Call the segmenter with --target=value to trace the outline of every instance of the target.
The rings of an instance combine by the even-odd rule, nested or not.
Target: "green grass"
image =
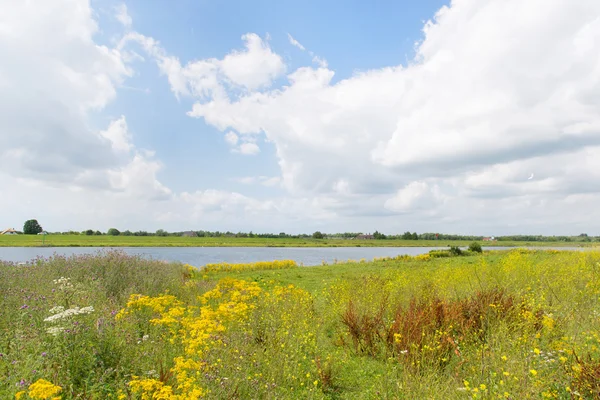
[[[193,238],[187,237],[130,236],[84,235],[47,235],[43,237],[39,235],[0,235],[0,247],[29,247],[42,246],[65,247],[427,247],[468,246],[472,241],[426,240],[354,240],[328,239],[318,240],[314,239],[270,238],[200,237]],[[556,242],[521,242],[502,241],[498,242],[480,242],[487,246],[586,246],[594,246],[594,243]]]
[[[600,252],[539,251],[513,250],[455,257],[403,257],[373,262],[344,263],[314,267],[293,267],[264,270],[244,270],[258,265],[239,266],[240,272],[202,272],[179,264],[149,261],[113,252],[92,256],[58,257],[26,266],[0,264],[0,398],[13,398],[17,392],[33,393],[30,386],[42,378],[59,387],[62,399],[139,399],[143,398],[192,399],[195,393],[207,398],[330,399],[599,398],[600,385]],[[55,308],[94,307],[92,311],[45,321]]]

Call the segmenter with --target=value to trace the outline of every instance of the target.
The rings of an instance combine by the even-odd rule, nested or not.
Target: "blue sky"
[[[0,210],[0,226],[19,228],[25,219],[36,218],[50,231],[92,229],[173,230],[198,229],[269,232],[356,231],[396,233],[406,230],[491,235],[518,233],[566,234],[599,233],[600,167],[600,4],[594,0],[582,0],[575,6],[565,0],[484,0],[364,2],[119,1],[58,0],[51,2],[15,2],[5,7],[0,23],[0,105]]]

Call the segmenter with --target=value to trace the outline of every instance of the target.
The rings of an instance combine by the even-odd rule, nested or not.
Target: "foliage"
[[[358,398],[422,398],[445,399],[480,398],[597,398],[600,391],[600,319],[597,314],[600,307],[600,252],[533,251],[520,249],[468,257],[405,256],[308,268],[272,268],[277,262],[246,264],[253,267],[223,267],[206,274],[187,265],[146,260],[116,252],[67,258],[58,256],[24,265],[0,264],[0,398],[40,399],[75,398],[106,399],[285,398],[335,399]]]
[[[463,254],[462,250],[457,246],[451,246],[449,250],[449,253],[454,256],[459,256]]]
[[[378,240],[382,240],[386,239],[386,235],[377,231],[376,230],[373,234],[374,239]]]
[[[483,252],[481,245],[477,242],[471,242],[473,243],[469,244],[468,250],[472,252],[481,253]]]
[[[90,236],[94,235],[94,231],[90,229],[89,229],[85,231],[85,235]]]
[[[243,263],[238,263],[234,264],[230,263],[226,263],[206,264],[201,270],[206,273],[213,272],[234,272],[258,270],[285,269],[297,267],[297,263],[293,260],[275,260],[277,261],[267,262]]]
[[[118,236],[120,235],[120,231],[118,229],[114,228],[110,228],[107,232],[108,235],[113,236]]]
[[[324,235],[319,231],[317,231],[312,234],[313,239],[323,239],[324,237]]]
[[[28,235],[32,235],[40,233],[44,230],[43,229],[36,219],[30,219],[25,222],[24,225],[23,229],[23,233]]]

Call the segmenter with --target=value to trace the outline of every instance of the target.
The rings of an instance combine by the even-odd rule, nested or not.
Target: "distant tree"
[[[43,229],[40,225],[37,220],[33,219],[29,219],[31,220],[27,220],[24,224],[23,231],[24,234],[36,234],[40,233],[44,230]]]
[[[313,233],[312,236],[315,239],[322,239],[324,238],[323,234],[319,231],[317,231]]]
[[[94,233],[94,235],[99,235],[97,236],[103,235],[101,234],[103,233],[98,230],[97,229]]]
[[[155,234],[157,235],[155,236],[159,236],[163,237],[168,236],[168,232],[166,232],[166,231],[162,229],[158,229]]]
[[[94,231],[90,229],[89,229],[85,231],[85,235],[88,235],[89,236],[94,234]]]
[[[418,240],[419,238],[418,234],[415,232],[412,234],[412,240]]]
[[[413,238],[412,234],[408,231],[404,233],[401,237],[401,239],[406,240],[412,240]]]
[[[120,235],[120,231],[118,229],[114,228],[110,228],[107,232],[108,235],[113,236],[118,236]]]
[[[129,230],[127,230],[123,232],[122,231],[121,235],[126,236],[131,236],[133,235],[131,231]]]
[[[377,231],[376,230],[373,234],[374,239],[379,240],[381,240],[386,239],[386,235]]]
[[[473,242],[469,245],[468,250],[472,252],[482,253],[482,249],[481,245],[477,242]]]

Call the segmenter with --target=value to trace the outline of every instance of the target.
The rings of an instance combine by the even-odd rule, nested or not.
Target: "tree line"
[[[103,235],[116,236],[157,236],[161,237],[174,236],[219,237],[254,238],[265,238],[272,239],[276,238],[299,239],[351,239],[358,238],[380,240],[447,240],[482,241],[485,236],[448,234],[438,233],[420,233],[407,231],[401,234],[384,234],[376,230],[372,233],[354,232],[333,233],[329,234],[318,231],[311,234],[288,234],[284,232],[276,233],[266,233],[219,231],[198,230],[169,232],[163,229],[152,232],[142,230],[134,231],[127,230],[121,231],[115,228],[110,228],[106,232],[90,229],[82,231],[72,231],[56,232],[51,234],[99,236]],[[600,242],[600,236],[593,236],[583,233],[576,236],[513,235],[497,236],[493,240],[502,241],[531,242]],[[46,233],[36,219],[29,219],[24,224],[23,231],[17,233],[24,234],[35,234]]]

